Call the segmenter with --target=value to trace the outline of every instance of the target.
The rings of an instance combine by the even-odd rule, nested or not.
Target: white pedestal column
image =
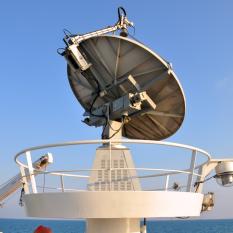
[[[86,233],[140,233],[140,219],[88,219],[87,222],[87,228]]]

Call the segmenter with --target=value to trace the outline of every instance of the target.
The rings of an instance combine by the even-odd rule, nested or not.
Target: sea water
[[[175,221],[147,221],[147,232],[150,233],[233,233],[233,220],[179,220]],[[71,221],[49,220],[32,220],[4,219],[0,219],[0,232],[7,233],[33,233],[33,232],[37,226],[42,225],[46,226],[52,229],[54,233],[85,233],[85,221]]]

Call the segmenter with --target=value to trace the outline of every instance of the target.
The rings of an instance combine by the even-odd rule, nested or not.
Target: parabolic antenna
[[[96,110],[107,103],[118,102],[124,96],[141,92],[145,92],[149,99],[148,101],[142,102],[140,111],[134,112],[129,116],[128,122],[123,125],[122,132],[124,137],[135,139],[160,140],[167,138],[176,132],[182,124],[185,113],[185,97],[181,86],[175,74],[171,69],[170,65],[159,56],[144,45],[134,40],[125,37],[112,35],[105,35],[92,37],[82,41],[79,45],[79,50],[87,62],[88,60],[87,69],[82,71],[73,68],[72,64],[68,62],[68,76],[71,87],[76,97],[86,111],[86,114],[92,112],[94,116],[102,115]],[[91,124],[97,126],[104,125],[105,120]],[[116,119],[116,115],[114,120],[122,120]]]

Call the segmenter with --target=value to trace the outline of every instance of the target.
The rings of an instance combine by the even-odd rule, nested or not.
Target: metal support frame
[[[188,179],[187,187],[186,191],[189,192],[193,191],[192,190],[192,184],[194,175],[195,167],[196,158],[197,152],[198,151],[194,150],[192,152],[191,164],[190,165],[190,171],[189,169],[190,173]]]
[[[66,191],[64,189],[64,182],[63,175],[61,175],[60,178],[61,184],[61,188],[62,192]]]
[[[205,180],[206,176],[207,176],[214,170],[217,165],[221,160],[210,160],[210,162],[200,167],[198,172],[201,176],[197,178],[197,182],[201,182],[198,185],[197,189],[196,190],[197,193],[201,193],[202,192],[204,183],[202,182]]]
[[[79,44],[83,41],[88,39],[92,37],[98,36],[117,31],[117,30],[121,30],[126,37],[127,35],[127,27],[133,27],[133,22],[131,22],[127,19],[126,15],[127,14],[119,16],[118,22],[113,26],[108,27],[92,32],[81,35],[75,35],[69,36],[67,34],[63,40],[67,46],[65,51],[63,54],[67,61],[73,69],[79,69],[82,71],[88,70],[91,65],[85,58],[85,57],[82,52],[79,48]],[[73,62],[74,62],[78,65],[76,68],[76,65],[74,66]]]
[[[37,193],[36,181],[35,178],[34,173],[34,169],[32,163],[31,155],[30,151],[26,151],[26,157],[28,166],[29,176],[31,181],[32,191],[33,193]]]
[[[166,176],[165,185],[165,191],[168,191],[169,185],[169,183],[170,175],[168,175]]]
[[[141,91],[143,92],[129,93],[111,102],[106,103],[96,109],[91,113],[86,111],[83,115],[88,116],[84,121],[87,125],[92,126],[100,126],[106,123],[104,119],[103,116],[104,114],[109,119],[113,121],[116,120],[120,119],[124,116],[128,116],[128,117],[137,115],[143,112],[145,113],[146,112],[151,111],[156,109],[156,105],[152,99],[149,96],[146,91]],[[143,110],[142,105],[144,105],[144,109]]]
[[[216,164],[220,161],[230,160],[228,159],[212,160],[210,155],[205,151],[196,147],[175,143],[161,141],[139,140],[126,140],[121,138],[121,129],[119,132],[110,139],[102,140],[97,140],[77,141],[61,143],[45,145],[28,148],[18,153],[15,157],[16,163],[24,168],[27,176],[28,176],[27,181],[32,183],[32,192],[35,193],[37,192],[36,185],[35,176],[41,173],[41,172],[41,171],[35,168],[31,161],[31,152],[36,150],[49,148],[54,147],[54,148],[75,145],[103,144],[103,148],[106,146],[111,148],[107,156],[112,159],[113,154],[112,153],[113,148],[123,148],[122,144],[134,143],[139,144],[148,144],[161,145],[180,148],[187,149],[192,151],[192,158],[190,168],[186,170],[175,170],[152,168],[134,168],[128,167],[127,170],[148,171],[160,171],[164,173],[159,174],[155,174],[136,177],[142,179],[160,176],[164,176],[164,183],[163,190],[169,191],[169,184],[170,176],[174,174],[187,174],[189,181],[189,190],[192,192],[197,192],[201,193],[202,189],[202,185],[201,183],[199,189],[192,190],[192,185],[194,177],[198,177],[197,181],[201,181],[215,168]],[[60,179],[62,179],[67,176],[68,177],[89,178],[89,176],[81,175],[76,175],[68,173],[64,173],[64,171],[56,171],[52,172],[42,172],[42,173],[47,174],[59,176]],[[111,136],[116,132],[115,130],[120,128],[121,122],[111,121],[111,128],[109,124],[105,133]],[[195,164],[195,155],[197,152],[206,156],[206,161],[199,164]],[[20,162],[18,158],[21,155],[27,155],[27,164]],[[111,180],[112,172],[115,169],[111,163],[108,167],[110,171],[109,179]],[[96,169],[80,169],[77,171],[93,171]],[[61,180],[59,190],[62,190],[62,182]],[[113,188],[111,182],[109,191]],[[200,172],[195,172],[197,168]],[[65,189],[63,185],[64,193]],[[63,178],[60,178],[61,175]],[[64,179],[63,184],[64,186]]]
[[[79,43],[92,37],[98,36],[109,33],[114,32],[118,30],[127,30],[127,27],[133,27],[134,24],[127,19],[126,15],[121,15],[117,22],[114,26],[109,26],[105,28],[91,32],[82,35],[78,35],[70,37],[70,41],[74,44],[79,45]],[[66,41],[66,39],[68,38],[64,38],[65,43]]]
[[[22,178],[23,187],[24,187],[25,194],[28,194],[29,192],[29,188],[26,175],[25,170],[26,169],[22,166],[20,166],[20,170]]]

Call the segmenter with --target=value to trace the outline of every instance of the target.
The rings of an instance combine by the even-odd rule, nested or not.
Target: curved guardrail
[[[110,167],[110,170],[130,170],[132,169],[138,171],[151,171],[160,172],[162,173],[134,177],[130,177],[130,179],[135,178],[143,179],[148,178],[166,176],[165,186],[165,190],[168,190],[168,184],[170,175],[181,174],[187,174],[188,176],[187,188],[186,191],[192,191],[192,185],[193,177],[195,176],[197,177],[202,175],[194,172],[194,171],[210,161],[211,157],[209,153],[199,148],[183,144],[169,142],[163,141],[139,140],[127,140],[123,139],[119,140],[111,140],[95,140],[75,141],[60,143],[50,144],[32,147],[23,150],[16,154],[15,158],[15,162],[19,165],[22,173],[22,177],[24,177],[25,173],[24,169],[28,169],[33,192],[35,193],[37,192],[36,183],[34,175],[37,174],[46,174],[53,175],[61,177],[61,188],[57,188],[58,190],[67,191],[64,187],[63,177],[90,178],[86,175],[70,174],[75,172],[90,171],[88,172],[94,171],[105,170],[107,169],[87,169],[69,170],[47,171],[43,171],[33,168],[31,158],[31,152],[38,150],[51,148],[73,146],[81,145],[100,144],[109,144],[109,150],[111,151],[113,145],[121,143],[124,144],[149,144],[166,146],[180,148],[188,150],[192,152],[192,157],[189,169],[183,170],[162,169],[154,168],[136,168],[138,167],[130,168],[116,168]],[[195,165],[196,157],[197,153],[199,153],[204,156],[205,156],[206,160],[201,164]],[[18,158],[24,154],[26,154],[27,160],[27,164],[22,163]],[[27,181],[24,179],[25,183]]]

